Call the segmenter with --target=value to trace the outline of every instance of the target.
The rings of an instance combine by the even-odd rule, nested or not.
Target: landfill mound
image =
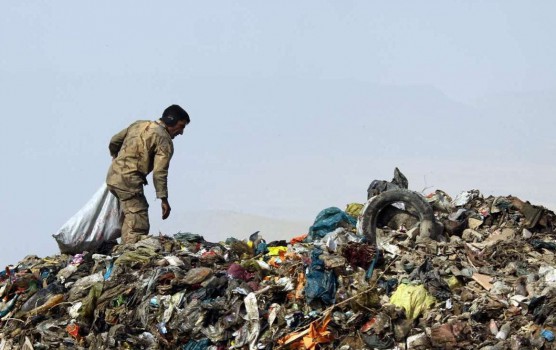
[[[477,190],[462,192],[453,199],[443,191],[438,190],[424,197],[434,210],[435,219],[441,230],[438,240],[419,239],[419,226],[410,210],[399,206],[379,221],[376,245],[368,243],[357,227],[357,218],[362,215],[363,204],[350,203],[345,209],[327,208],[318,215],[306,234],[281,241],[266,242],[262,233],[256,233],[244,240],[231,238],[214,244],[194,233],[179,233],[173,236],[150,236],[132,245],[118,245],[109,251],[45,257],[29,256],[0,274],[0,349],[180,349],[185,350],[250,349],[553,349],[556,299],[554,212],[511,196],[486,198]]]

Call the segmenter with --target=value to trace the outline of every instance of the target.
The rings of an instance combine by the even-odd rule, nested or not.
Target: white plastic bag
[[[123,214],[120,209],[118,199],[110,192],[104,183],[90,200],[53,235],[62,253],[73,254],[85,251],[93,251],[99,247],[103,242],[114,240],[120,236],[123,218]]]

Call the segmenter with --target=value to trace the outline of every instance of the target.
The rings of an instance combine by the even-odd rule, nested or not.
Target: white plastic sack
[[[114,240],[120,236],[123,218],[123,214],[120,209],[118,199],[110,192],[104,183],[90,200],[53,235],[62,253],[73,254],[80,253],[84,251],[93,251],[99,247],[103,242]]]

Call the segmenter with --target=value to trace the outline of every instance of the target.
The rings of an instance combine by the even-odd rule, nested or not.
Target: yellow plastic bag
[[[390,298],[390,303],[391,303],[399,307],[404,307],[406,314],[406,318],[416,320],[424,311],[429,309],[437,300],[431,295],[430,295],[423,285],[413,285],[401,284]]]
[[[283,252],[287,252],[287,247],[283,246],[277,246],[273,247],[267,247],[268,251],[267,255],[272,256],[278,256],[282,255],[279,253]]]
[[[363,204],[357,203],[349,203],[351,204],[347,204],[345,212],[349,215],[356,218],[359,216],[363,207]]]

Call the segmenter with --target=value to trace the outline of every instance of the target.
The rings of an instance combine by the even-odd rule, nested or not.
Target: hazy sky
[[[107,145],[111,136],[137,119],[157,119],[168,104],[179,103],[189,112],[193,123],[176,140],[169,181],[172,215],[164,223],[151,185],[145,190],[151,205],[151,231],[170,234],[191,229],[179,218],[188,213],[223,210],[310,223],[321,209],[365,200],[367,185],[374,179],[390,180],[396,165],[407,175],[412,189],[429,193],[439,187],[454,196],[462,190],[479,189],[486,195],[512,195],[556,209],[555,172],[556,48],[554,44],[556,1],[491,1],[316,1],[98,1],[86,3],[71,1],[0,1],[0,112],[4,126],[0,130],[0,145],[4,164],[0,177],[0,232],[3,245],[0,264],[16,263],[27,254],[49,255],[58,252],[51,235],[88,200],[104,180],[110,160]]]

